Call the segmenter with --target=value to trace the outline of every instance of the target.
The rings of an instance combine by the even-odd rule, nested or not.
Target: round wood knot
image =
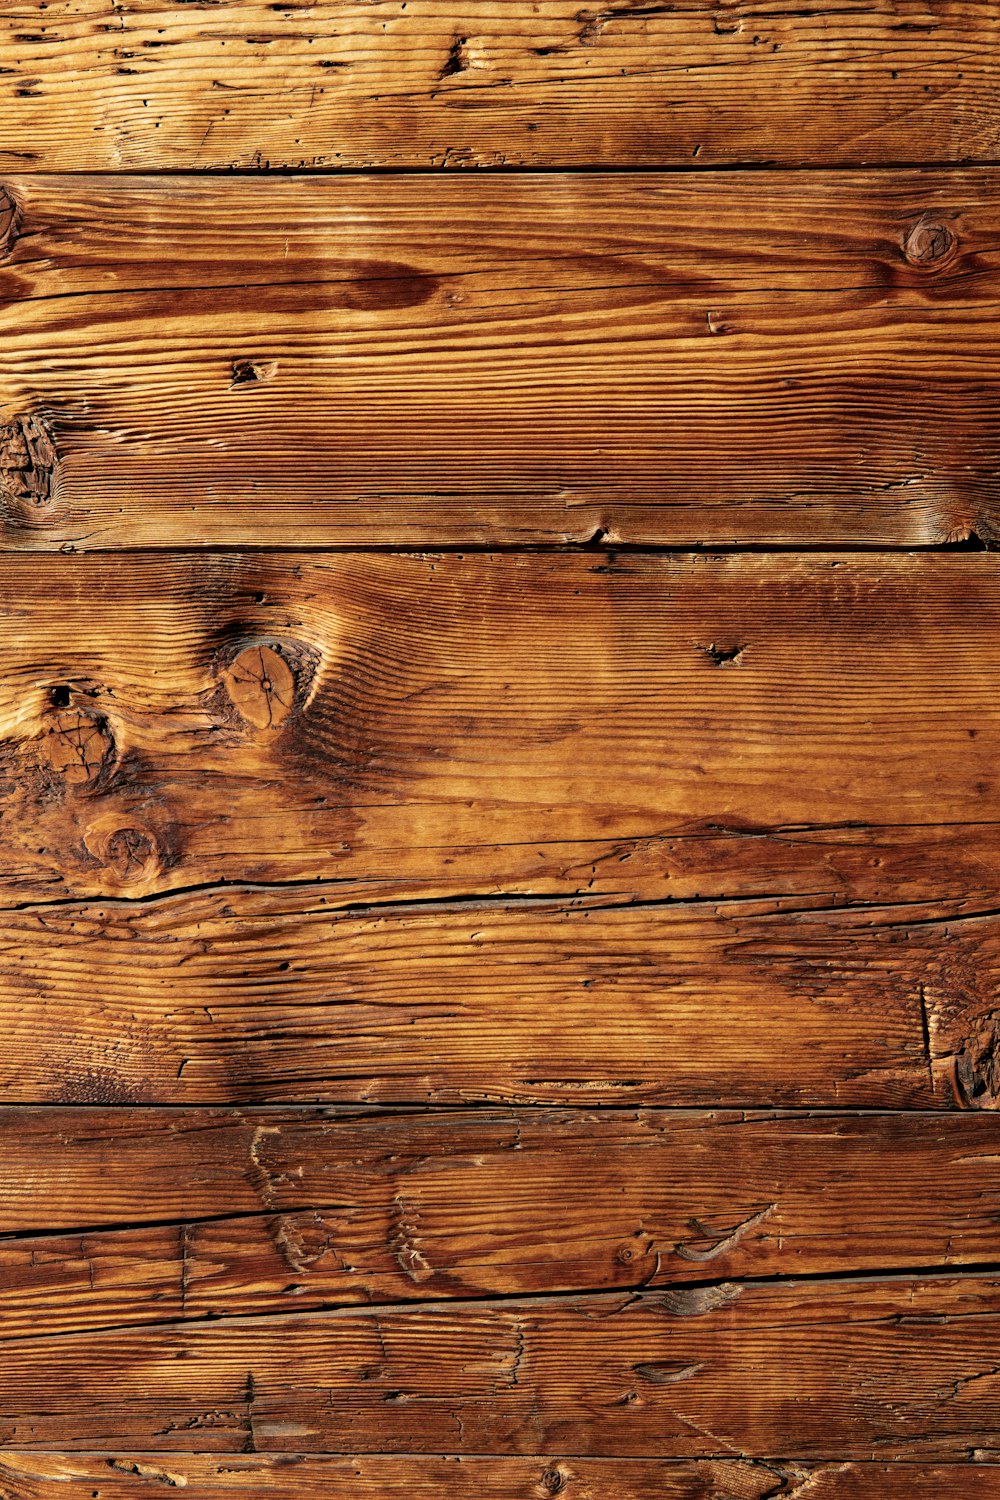
[[[49,718],[42,743],[45,755],[52,767],[69,783],[82,784],[93,782],[112,761],[115,753],[114,739],[106,720],[101,715],[85,709],[66,708],[53,713]]]
[[[256,644],[241,651],[222,673],[222,680],[232,704],[242,718],[259,729],[274,729],[280,727],[289,716],[295,704],[297,680],[295,672],[286,657],[281,645]]]
[[[910,264],[918,266],[935,266],[948,258],[956,242],[955,237],[946,226],[936,221],[921,219],[908,231],[903,244],[904,255]]]
[[[158,862],[158,853],[155,840],[150,833],[139,828],[129,826],[116,829],[104,841],[103,856],[106,863],[122,882],[131,882],[139,880]]]
[[[17,238],[20,218],[18,205],[12,194],[6,187],[0,186],[0,257],[8,254]]]

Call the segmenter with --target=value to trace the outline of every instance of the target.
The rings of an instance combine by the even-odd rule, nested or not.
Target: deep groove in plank
[[[18,1333],[0,1340],[0,1348],[13,1339],[19,1344],[79,1338],[83,1336],[160,1329],[177,1331],[265,1325],[277,1319],[305,1324],[332,1315],[356,1316],[360,1310],[375,1317],[388,1313],[450,1312],[459,1315],[465,1310],[473,1312],[512,1305],[528,1309],[554,1304],[606,1299],[610,1307],[622,1298],[705,1292],[710,1306],[712,1294],[739,1294],[743,1289],[848,1285],[876,1286],[915,1280],[928,1284],[940,1279],[953,1283],[1000,1275],[1000,1262],[916,1266],[880,1271],[788,1274],[756,1277],[746,1276],[716,1280],[671,1281],[651,1289],[649,1283],[623,1283],[612,1293],[582,1285],[566,1291],[492,1293],[488,1296],[445,1299],[414,1298],[403,1301],[371,1302],[320,1301],[301,1311],[287,1306],[248,1315],[212,1313],[149,1319],[46,1331],[34,1334]],[[190,1223],[212,1223],[210,1219]]]

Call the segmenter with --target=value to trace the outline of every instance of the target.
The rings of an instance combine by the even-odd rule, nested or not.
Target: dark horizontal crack
[[[96,555],[181,558],[278,556],[290,554],[314,557],[327,555],[363,557],[373,555],[420,559],[440,557],[488,557],[496,555],[567,556],[585,557],[598,551],[605,563],[613,563],[619,555],[632,559],[730,557],[741,555],[786,557],[797,556],[814,560],[828,555],[840,559],[858,558],[870,561],[882,556],[924,556],[941,553],[955,553],[960,561],[973,557],[995,570],[994,546],[980,548],[945,540],[897,543],[890,541],[842,542],[804,538],[785,542],[759,541],[701,543],[693,539],[662,542],[615,540],[613,544],[603,540],[595,547],[593,527],[581,540],[521,541],[499,537],[494,541],[436,541],[432,534],[423,548],[412,542],[394,543],[326,540],[312,544],[308,540],[214,543],[190,547],[135,543],[126,549],[97,547],[87,550]],[[79,558],[69,551],[32,554],[0,547],[19,559],[43,557],[48,566],[75,565]],[[785,499],[780,495],[760,499],[763,506],[779,504]],[[693,509],[689,501],[675,506],[661,504],[660,510]],[[614,524],[616,539],[625,521],[618,515]],[[592,503],[597,510],[602,502],[596,492]],[[583,501],[576,508],[583,510],[590,501]],[[459,491],[462,498],[475,498]],[[528,499],[538,499],[529,490]]]
[[[903,158],[874,161],[865,156],[840,158],[835,162],[781,161],[770,158],[721,160],[714,162],[664,160],[659,162],[621,160],[566,164],[502,163],[477,163],[455,158],[451,164],[427,164],[301,165],[294,163],[259,166],[208,166],[190,169],[145,167],[72,170],[41,168],[31,170],[34,178],[87,179],[107,178],[141,180],[145,178],[201,179],[219,177],[229,179],[294,179],[304,176],[337,179],[349,177],[440,177],[474,169],[476,176],[529,176],[654,175],[691,176],[702,173],[744,175],[752,172],[814,175],[827,178],[853,175],[859,171],[880,176],[906,171],[923,174],[928,181],[964,170],[973,171],[1000,167],[1000,157],[972,155],[950,162]],[[25,153],[0,150],[0,156],[22,157]]]
[[[687,908],[751,907],[770,902],[775,904],[774,912],[759,915],[792,918],[836,914],[857,915],[930,908],[963,902],[964,897],[948,897],[879,902],[836,898],[835,891],[763,891],[731,896],[725,894],[686,896],[638,897],[615,891],[595,892],[583,886],[545,893],[507,892],[457,892],[426,896],[393,896],[383,901],[368,899],[338,902],[326,908],[331,917],[356,917],[369,913],[405,915],[423,909],[462,912],[516,909],[608,912],[662,910],[682,914]],[[217,879],[135,896],[74,895],[40,900],[31,899],[0,907],[0,916],[58,909],[121,908],[133,909],[201,896],[281,893],[295,890],[320,892],[366,884],[366,876],[336,878],[308,878],[259,882]],[[710,829],[691,834],[638,835],[608,842],[625,845],[651,838],[772,837],[794,832],[825,831],[805,825],[795,828],[780,826],[768,829]],[[1000,907],[968,911],[959,910],[882,925],[917,926],[1000,917]],[[825,907],[792,903],[827,900]],[[935,827],[940,825],[888,825],[893,826]],[[870,825],[830,825],[837,828]]]
[[[609,1305],[608,1317],[642,1303],[676,1317],[704,1316],[724,1303],[712,1301],[712,1292],[728,1293],[727,1302],[736,1299],[744,1288],[814,1285],[881,1285],[914,1281],[971,1281],[978,1278],[1000,1276],[1000,1262],[971,1262],[957,1266],[940,1265],[894,1267],[888,1270],[853,1270],[701,1280],[673,1280],[650,1286],[646,1281],[609,1288],[580,1287],[535,1293],[515,1292],[453,1298],[418,1298],[385,1302],[325,1301],[301,1312],[286,1307],[229,1317],[215,1313],[189,1318],[172,1317],[20,1336],[7,1342],[18,1343],[94,1335],[130,1329],[168,1327],[176,1328],[262,1325],[274,1320],[315,1318],[328,1314],[360,1317],[433,1308],[449,1315],[466,1308],[479,1310],[516,1305],[532,1308],[578,1301]],[[871,1324],[896,1325],[906,1315],[891,1313],[861,1321]],[[985,1314],[975,1311],[944,1316],[947,1323]],[[689,1309],[682,1300],[689,1292],[695,1300]],[[170,1227],[181,1228],[184,1223],[197,1221],[170,1221]],[[243,1215],[265,1219],[275,1214]],[[671,1307],[671,1298],[679,1299],[676,1307]]]

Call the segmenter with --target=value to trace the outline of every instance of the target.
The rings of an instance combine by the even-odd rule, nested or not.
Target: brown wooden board
[[[922,546],[1000,533],[997,300],[1000,296],[1000,174],[965,172],[738,173],[451,178],[9,178],[6,258],[0,262],[0,542],[19,549],[227,546],[448,545],[586,542]]]
[[[502,895],[509,874],[550,878],[567,846],[576,845],[582,877],[567,889],[586,893],[594,847],[706,835],[703,860],[672,888],[661,872],[658,895],[715,898],[734,894],[712,875],[715,839],[806,833],[796,887],[771,887],[764,842],[755,847],[756,895],[838,896],[840,886],[831,849],[879,838],[950,835],[964,873],[952,885],[944,852],[919,876],[924,900],[969,894],[967,843],[996,826],[1000,715],[987,663],[1000,638],[1000,606],[991,556],[655,556],[581,552],[574,555],[8,558],[0,585],[0,743],[3,769],[0,874],[7,899],[143,895],[215,881],[451,878],[453,854],[472,895]],[[613,889],[628,891],[628,864],[619,859]],[[899,888],[886,876],[877,899],[898,899]]]
[[[905,907],[783,911],[758,903],[624,905],[489,901],[379,907],[338,914],[318,895],[224,892],[151,904],[45,905],[0,915],[0,1011],[6,1042],[0,1077],[6,1100],[99,1103],[234,1101],[518,1101],[934,1108],[997,1106],[1000,1087],[996,1054],[1000,918]]]
[[[1000,1466],[987,1461],[950,1465],[866,1462],[811,1465],[726,1458],[714,1460],[589,1459],[380,1455],[359,1455],[348,1458],[307,1455],[195,1455],[171,1454],[6,1454],[0,1462],[0,1481],[9,1500],[150,1500],[160,1487],[184,1489],[185,1500],[230,1500],[236,1496],[281,1500],[407,1500],[411,1496],[472,1500],[603,1500],[754,1500],[801,1496],[803,1500],[938,1500],[975,1495],[976,1500],[1000,1498]]]
[[[7,561],[0,591],[4,821],[0,833],[5,909],[86,896],[134,898],[207,884],[306,881],[305,895],[260,892],[259,900],[342,906],[431,898],[484,901],[512,894],[659,900],[777,899],[800,907],[843,899],[874,904],[958,902],[937,910],[984,914],[994,907],[1000,868],[992,805],[998,735],[987,653],[999,626],[990,557],[655,557],[605,552],[558,556],[283,558],[257,556]]]
[[[60,1334],[91,1328],[322,1308],[326,1305],[631,1288],[742,1277],[794,1276],[983,1263],[997,1258],[1000,1122],[986,1115],[956,1117],[823,1114],[806,1117],[687,1112],[487,1111],[359,1115],[315,1112],[59,1109],[0,1114],[4,1154],[0,1251],[0,1324],[4,1336]]]
[[[581,6],[578,0],[445,4],[429,0],[267,3],[221,0],[166,6],[147,1],[96,7],[77,0],[22,0],[6,8],[0,55],[0,111],[6,159],[35,169],[246,168],[302,167],[695,164],[750,161],[801,163],[994,160],[997,155],[997,71],[993,10],[988,4],[919,0],[877,7],[864,0],[818,8],[693,0],[673,5],[639,3]]]
[[[0,1368],[0,1440],[13,1448],[176,1450],[549,1454],[554,1449],[580,1455],[626,1457],[764,1457],[960,1461],[977,1449],[1000,1448],[1000,1284],[968,1275],[742,1286],[738,1283],[598,1296],[384,1307],[134,1328],[5,1340]]]
[[[1000,631],[992,558],[579,555],[10,559],[2,585],[7,633],[0,643],[2,966],[0,997],[8,1042],[1,1077],[9,1101],[457,1100],[483,1098],[689,1104],[907,1106],[996,1102],[996,779],[1000,726],[986,660]]]

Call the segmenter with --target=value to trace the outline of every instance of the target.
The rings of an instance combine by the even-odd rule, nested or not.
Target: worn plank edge
[[[191,1490],[192,1497],[248,1492],[332,1500],[346,1497],[445,1492],[456,1500],[516,1500],[561,1495],[564,1500],[596,1500],[608,1494],[609,1481],[624,1500],[699,1500],[731,1492],[749,1500],[792,1497],[807,1490],[817,1500],[855,1500],[859,1497],[936,1497],[970,1481],[974,1469],[978,1495],[985,1500],[1000,1494],[1000,1464],[989,1450],[973,1450],[965,1463],[857,1460],[846,1463],[797,1462],[793,1457],[705,1459],[589,1458],[565,1453],[538,1459],[483,1453],[457,1455],[278,1453],[261,1452],[248,1456],[131,1450],[100,1450],[65,1453],[14,1449],[6,1449],[0,1459],[0,1478],[9,1500],[46,1500],[55,1485],[66,1500],[92,1500],[95,1484],[107,1485],[115,1496],[145,1499],[159,1486]]]

